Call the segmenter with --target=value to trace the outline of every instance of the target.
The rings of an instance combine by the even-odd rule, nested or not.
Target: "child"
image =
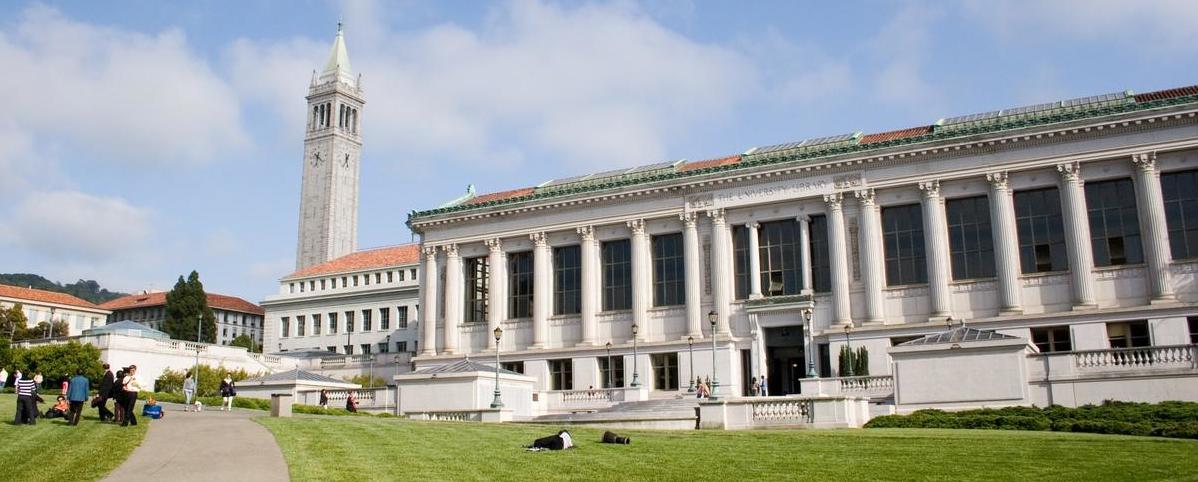
[[[163,418],[164,414],[161,406],[157,404],[156,400],[152,397],[149,397],[143,408],[143,416],[153,419],[158,419]]]
[[[55,405],[48,409],[44,416],[46,419],[57,418],[66,418],[67,411],[69,410],[69,404],[64,396],[58,395]]]

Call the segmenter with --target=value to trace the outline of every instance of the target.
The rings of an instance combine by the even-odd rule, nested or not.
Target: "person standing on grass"
[[[320,393],[319,402],[319,406],[323,409],[327,410],[329,401],[326,389],[321,389]]]
[[[5,368],[0,368],[0,391],[6,386],[7,379],[9,374]]]
[[[183,382],[183,392],[185,396],[185,411],[191,411],[196,387],[196,382],[191,372],[189,370]]]
[[[37,409],[34,402],[36,395],[36,383],[30,379],[19,378],[15,381],[14,386],[18,396],[17,400],[16,415],[14,421],[14,425],[29,424],[31,425],[36,423]],[[18,370],[18,377],[20,373]]]
[[[108,410],[106,404],[111,395],[115,381],[114,375],[110,368],[109,364],[106,363],[102,365],[105,372],[101,381],[98,392],[98,409],[101,422],[115,418],[114,414]]]
[[[139,391],[143,388],[136,377],[137,369],[136,365],[131,365],[127,370],[121,384],[124,392],[124,418],[120,425],[124,427],[130,424],[137,426],[137,420],[135,416],[134,409]]]
[[[70,409],[68,419],[68,423],[73,426],[78,425],[84,403],[87,401],[90,390],[90,381],[83,374],[83,369],[77,369],[75,376],[70,379],[67,398]]]
[[[120,424],[124,419],[125,412],[124,405],[125,401],[124,390],[122,385],[125,375],[125,369],[119,369],[116,373],[112,384],[111,389],[108,393],[108,397],[112,399],[114,404],[114,412],[113,422]]]
[[[225,378],[221,381],[220,389],[223,400],[222,411],[231,411],[233,400],[236,395],[235,383],[232,379],[230,374],[226,373]]]
[[[352,391],[348,391],[346,403],[346,410],[352,413],[356,413],[358,404],[357,399],[354,392]]]

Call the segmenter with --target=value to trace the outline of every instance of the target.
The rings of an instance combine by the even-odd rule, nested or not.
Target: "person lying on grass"
[[[46,411],[44,418],[48,419],[55,418],[66,418],[66,414],[69,409],[69,405],[64,396],[58,395],[55,405],[54,405]]]

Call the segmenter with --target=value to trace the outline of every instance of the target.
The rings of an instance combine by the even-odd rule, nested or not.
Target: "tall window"
[[[1198,170],[1161,174],[1161,184],[1172,256],[1173,259],[1185,259],[1198,258]]]
[[[810,216],[809,229],[813,291],[819,293],[831,291],[831,281],[830,276],[831,270],[828,246],[828,229],[826,216],[822,215]]]
[[[400,306],[396,308],[397,312],[397,328],[402,329],[406,329],[408,326],[408,306]]]
[[[1198,317],[1192,317],[1187,318],[1188,327],[1189,335],[1189,339],[1191,344],[1198,344]]]
[[[297,336],[302,337],[306,335],[305,331],[306,329],[306,323],[305,316],[300,315],[296,317],[297,331]],[[227,333],[227,328],[225,328],[225,329]]]
[[[327,314],[329,323],[329,334],[336,334],[338,330],[338,313],[334,312]]]
[[[1059,192],[1056,187],[1015,192],[1013,198],[1019,243],[1021,266],[1021,272],[1025,274],[1044,272],[1063,271],[1068,269],[1068,262],[1065,245],[1064,231]]]
[[[289,337],[290,327],[290,317],[281,317],[281,337],[285,338]]]
[[[554,269],[554,315],[560,315],[575,314],[580,313],[581,293],[581,263],[580,246],[566,246],[553,249]]]
[[[354,311],[347,311],[343,314],[345,314],[345,331],[348,333],[352,333],[354,330]]]
[[[744,225],[736,225],[732,227],[732,232],[734,263],[734,273],[735,295],[736,299],[747,299],[750,293],[749,268],[749,229]]]
[[[682,237],[681,233],[668,234],[653,236],[651,240],[652,250],[654,298],[654,306],[665,306],[680,305],[685,303],[685,291],[684,287],[685,271]]]
[[[376,345],[378,345],[378,353],[388,353],[390,350],[390,344],[386,342],[380,342]]]
[[[550,377],[551,385],[551,390],[573,390],[572,359],[561,359],[559,360],[549,360]]]
[[[793,220],[761,223],[759,235],[760,281],[764,296],[777,296],[798,294],[802,290],[801,264],[798,228],[798,223]]]
[[[508,263],[509,271],[509,300],[508,304],[509,318],[526,318],[531,317],[531,308],[533,297],[533,256],[531,252],[509,253]]]
[[[1107,331],[1109,343],[1111,348],[1123,348],[1146,347],[1151,346],[1150,334],[1147,321],[1146,320],[1135,321],[1107,323]]]
[[[362,354],[367,355],[371,354],[372,352],[372,345],[370,344],[361,344],[360,346]],[[369,279],[368,277],[367,280]]]
[[[951,258],[953,280],[995,277],[995,266],[988,197],[984,196],[946,200],[946,212]]]
[[[1032,340],[1036,345],[1041,353],[1058,352],[1065,352],[1072,351],[1071,336],[1069,326],[1051,326],[1051,327],[1031,328]]]
[[[407,342],[405,341],[400,341],[396,342],[396,351],[400,353],[405,353],[408,351]],[[402,273],[402,271],[399,272]]]
[[[379,309],[380,317],[380,330],[390,330],[390,307],[383,307]]]
[[[1141,242],[1134,187],[1130,178],[1117,180],[1087,183],[1084,188],[1089,217],[1092,247],[1095,266],[1109,266],[1142,263]]]
[[[888,286],[927,283],[926,260],[921,206],[917,204],[887,207],[882,209],[882,219],[887,282]]]
[[[631,287],[631,256],[630,239],[603,242],[601,246],[603,287],[603,311],[631,309]]]
[[[677,353],[651,354],[651,361],[654,377],[654,387],[659,390],[679,390],[679,378]]]
[[[321,335],[322,329],[322,316],[319,314],[312,314],[312,330],[314,335]],[[242,323],[244,326],[244,321]]]
[[[466,290],[465,297],[465,322],[485,322],[487,318],[487,312],[489,281],[489,266],[487,257],[476,257],[465,259],[465,286]]]
[[[600,356],[598,360],[602,379],[601,383],[604,388],[624,387],[624,361],[623,356],[618,356],[608,357]]]

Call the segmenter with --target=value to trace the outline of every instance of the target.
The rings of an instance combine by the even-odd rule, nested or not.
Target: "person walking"
[[[84,404],[88,398],[90,390],[90,382],[88,378],[84,376],[82,369],[77,369],[74,377],[70,378],[67,398],[69,406],[68,424],[74,426],[78,424]]]
[[[319,402],[319,406],[323,409],[327,410],[329,401],[326,389],[321,389],[320,393]]]
[[[352,413],[356,413],[358,404],[356,396],[354,390],[349,390],[346,401],[346,410]]]
[[[0,390],[2,390],[6,385],[7,380],[10,373],[4,368],[0,368]]]
[[[765,375],[763,374],[760,380],[760,396],[768,396],[768,385],[767,380]]]
[[[28,424],[32,425],[36,423],[37,409],[34,401],[36,396],[36,385],[35,380],[19,378],[13,383],[18,396],[17,401],[16,413],[14,421],[14,425]],[[20,373],[18,370],[18,377]]]
[[[233,400],[236,395],[236,390],[235,383],[232,379],[230,374],[226,373],[225,378],[221,381],[220,389],[223,400],[222,411],[231,411]]]
[[[132,365],[126,369],[121,385],[124,392],[123,404],[124,412],[124,418],[121,422],[121,426],[124,427],[130,424],[137,425],[134,409],[139,391],[143,388],[136,377],[137,369],[136,365]]]
[[[113,419],[114,415],[106,406],[107,401],[111,396],[115,380],[114,375],[110,368],[109,364],[106,363],[102,365],[105,372],[100,383],[98,393],[98,409],[101,422]]]
[[[185,396],[185,411],[191,411],[196,388],[196,382],[192,372],[188,371],[183,382],[183,392]]]

